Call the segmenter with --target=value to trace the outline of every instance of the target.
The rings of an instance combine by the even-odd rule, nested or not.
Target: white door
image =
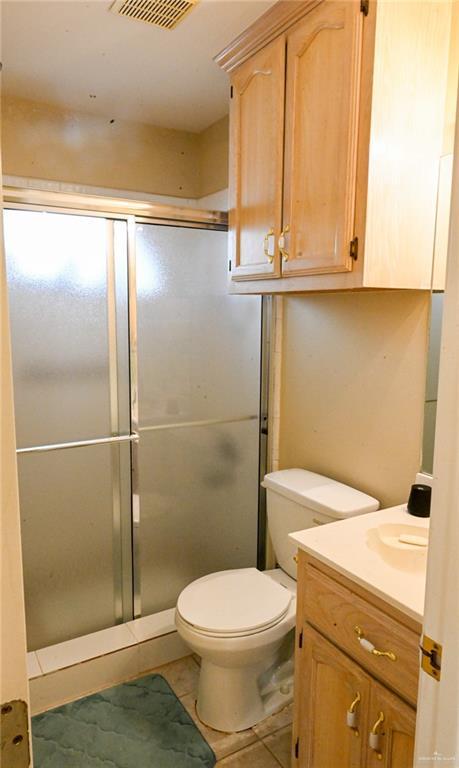
[[[417,715],[415,768],[428,768],[432,766],[459,766],[459,106],[458,102],[446,288],[443,319],[434,462],[434,481],[424,624],[423,633],[442,645],[441,677],[438,681],[421,671]]]
[[[27,671],[25,621],[18,493],[12,383],[11,356],[4,253],[3,247],[2,200],[0,191],[0,374],[0,508],[1,577],[0,586],[1,608],[1,655],[0,678],[1,728],[2,753],[0,757],[0,764],[22,767],[29,766],[30,742],[30,728],[28,720],[29,698]],[[20,720],[27,715],[25,723]]]

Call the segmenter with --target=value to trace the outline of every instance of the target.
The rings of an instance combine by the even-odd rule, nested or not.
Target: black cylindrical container
[[[421,484],[412,485],[408,502],[407,509],[410,514],[419,517],[430,517],[431,492],[431,488],[429,485]]]

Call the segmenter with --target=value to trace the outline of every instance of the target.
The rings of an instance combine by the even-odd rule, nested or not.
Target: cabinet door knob
[[[396,661],[397,657],[395,653],[391,651],[383,651],[379,650],[367,639],[366,639],[363,631],[357,624],[354,628],[354,632],[356,633],[358,641],[363,649],[376,656],[385,657],[392,661]]]
[[[291,231],[288,224],[281,232],[278,241],[278,245],[281,256],[284,261],[288,261],[289,255],[285,247],[285,236]]]
[[[377,760],[383,760],[383,755],[379,748],[380,746],[380,734],[378,731],[385,719],[384,713],[380,710],[378,717],[371,730],[369,736],[369,746],[376,754]]]
[[[358,717],[358,713],[357,708],[361,700],[360,692],[357,692],[355,697],[349,707],[347,711],[346,721],[349,728],[353,731],[355,736],[358,737],[360,734],[357,725]]]
[[[275,229],[271,228],[270,229],[266,234],[264,237],[264,244],[263,251],[264,249],[264,254],[270,263],[272,263],[274,258],[274,253],[270,253],[269,250],[269,238],[274,237],[274,230]]]

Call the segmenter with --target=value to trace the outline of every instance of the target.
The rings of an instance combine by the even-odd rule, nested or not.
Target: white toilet
[[[234,569],[210,574],[193,582],[184,589],[178,598],[175,621],[179,635],[202,658],[197,703],[197,713],[202,722],[217,730],[232,732],[249,728],[291,701],[293,690],[293,651],[296,614],[296,547],[287,534],[295,531],[374,511],[380,506],[377,500],[352,488],[320,475],[301,469],[287,469],[266,475],[262,484],[267,490],[268,528],[279,568],[263,572],[253,568]]]

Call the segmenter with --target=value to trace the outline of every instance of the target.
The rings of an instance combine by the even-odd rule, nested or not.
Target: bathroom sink
[[[396,549],[415,552],[427,551],[429,533],[428,528],[405,524],[386,523],[379,526],[376,530],[378,536],[381,542],[387,546]]]

